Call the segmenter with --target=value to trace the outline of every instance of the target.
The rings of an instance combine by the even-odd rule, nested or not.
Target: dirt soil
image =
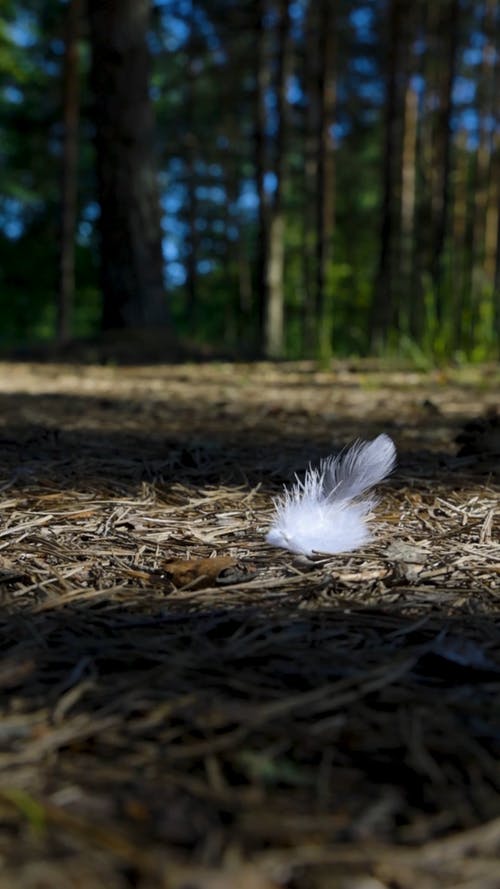
[[[499,543],[500,373],[498,366],[422,373],[347,363],[322,372],[310,363],[279,365],[196,364],[126,367],[13,363],[0,365],[0,770],[0,889],[401,889],[497,889],[500,885],[500,547]],[[379,490],[372,544],[351,554],[305,559],[265,544],[275,496],[296,473],[355,438],[389,433],[398,447],[398,469]]]

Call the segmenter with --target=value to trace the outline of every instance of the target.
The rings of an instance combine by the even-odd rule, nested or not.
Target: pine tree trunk
[[[198,319],[198,276],[197,272],[198,262],[198,233],[196,227],[198,216],[198,204],[196,190],[195,138],[193,133],[188,133],[185,140],[186,197],[187,229],[187,253],[185,265],[186,273],[186,290],[187,296],[186,311],[191,331],[196,330]]]
[[[276,146],[274,172],[276,179],[275,189],[270,208],[268,230],[268,247],[266,269],[266,292],[267,302],[265,308],[265,355],[269,358],[278,358],[282,356],[284,347],[284,293],[285,223],[283,205],[283,194],[285,170],[286,95],[286,87],[288,60],[289,12],[289,0],[280,0],[277,35],[276,82],[275,88],[277,121]]]
[[[59,269],[57,315],[57,339],[60,344],[68,342],[72,334],[72,319],[75,289],[75,243],[77,211],[78,185],[79,122],[80,116],[79,51],[78,45],[83,7],[82,0],[70,0],[66,13],[64,73],[63,78],[63,124],[64,128],[62,163],[61,198],[61,222],[59,252]]]
[[[269,223],[268,260],[266,269],[267,287],[267,301],[265,313],[265,328],[264,353],[266,358],[278,358],[282,357],[284,345],[284,237],[285,229],[283,212],[281,208],[272,210]]]
[[[249,340],[248,333],[252,323],[253,301],[252,278],[249,249],[238,206],[239,190],[238,167],[228,151],[224,161],[225,183],[227,198],[224,216],[226,239],[226,252],[228,267],[236,270],[237,290],[236,298],[233,303],[233,310],[237,340],[243,352],[248,355]],[[236,138],[234,131],[229,140],[229,145],[234,146]]]
[[[320,9],[318,90],[319,110],[317,136],[317,153],[316,222],[316,299],[317,355],[323,360],[330,358],[332,347],[332,315],[333,311],[331,285],[327,278],[332,256],[332,245],[334,226],[334,190],[335,186],[334,147],[332,130],[334,123],[336,92],[334,69],[334,25],[331,0],[321,0]]]
[[[231,118],[226,131],[228,142],[222,161],[222,168],[224,172],[224,186],[226,194],[226,200],[223,212],[225,238],[224,253],[226,268],[231,271],[231,290],[233,279],[238,283],[227,312],[231,317],[232,331],[232,344],[237,346],[241,356],[249,357],[252,353],[249,331],[252,325],[254,305],[253,301],[251,260],[247,235],[241,217],[238,204],[240,193],[240,174],[239,159],[234,153],[238,137],[238,132],[235,121]]]
[[[495,216],[498,214],[497,191],[493,167],[493,141],[490,124],[496,117],[498,97],[495,83],[498,63],[495,52],[497,0],[487,0],[484,10],[483,21],[483,29],[484,41],[478,89],[478,111],[479,115],[478,142],[476,157],[476,175],[473,228],[473,264],[472,281],[474,316],[480,313],[480,303],[484,300],[487,282],[492,280],[490,258]]]
[[[186,264],[187,315],[191,330],[196,331],[198,319],[198,276],[197,272],[198,264],[199,240],[196,225],[198,217],[197,182],[197,171],[196,167],[197,153],[197,138],[195,130],[196,88],[196,67],[194,4],[191,0],[189,7],[189,13],[188,22],[189,34],[186,46],[186,68],[185,91],[186,129],[184,144],[184,156],[186,172],[187,217],[188,237]]]
[[[396,229],[398,184],[400,165],[398,161],[399,125],[398,90],[399,47],[402,29],[402,0],[390,0],[388,12],[388,35],[383,160],[383,190],[381,214],[380,247],[378,269],[375,283],[372,310],[371,335],[372,346],[379,348],[385,345],[396,312],[394,288],[394,242]]]
[[[434,155],[434,130],[436,78],[436,61],[440,56],[438,48],[440,6],[436,3],[422,4],[419,20],[420,40],[425,46],[425,50],[420,53],[420,61],[417,72],[423,86],[423,94],[420,100],[421,112],[419,116],[417,131],[417,157],[418,187],[416,205],[415,248],[415,281],[414,310],[412,314],[412,334],[417,342],[421,342],[425,331],[425,310],[424,301],[428,286],[433,245],[433,200],[438,188]]]
[[[305,354],[310,357],[314,355],[317,349],[316,336],[316,276],[315,272],[317,231],[316,194],[318,175],[318,160],[317,141],[318,123],[320,111],[317,86],[319,77],[319,66],[318,52],[320,23],[318,5],[310,2],[307,7],[307,15],[305,29],[305,49],[303,63],[303,78],[305,86],[306,99],[303,116],[304,142],[303,192],[304,197],[302,259],[303,257],[303,296],[301,308],[302,344]]]
[[[417,138],[418,108],[418,97],[410,79],[406,86],[402,163],[401,212],[401,264],[402,290],[405,294],[405,300],[408,310],[408,326],[410,334],[415,337],[418,329],[415,279],[415,214],[416,192],[416,160]]]
[[[435,303],[437,322],[442,321],[444,309],[443,283],[444,269],[444,257],[449,217],[452,134],[453,92],[458,46],[458,27],[460,11],[460,0],[450,0],[447,4],[447,15],[444,15],[441,24],[441,31],[447,41],[446,49],[443,53],[444,68],[441,73],[439,109],[436,130],[437,163],[436,168],[439,172],[439,181],[434,194],[435,200],[435,223],[431,270],[435,292]]]
[[[469,175],[468,151],[467,146],[468,135],[466,130],[462,130],[457,134],[456,147],[456,162],[453,207],[452,234],[453,241],[452,270],[451,278],[453,294],[453,311],[454,315],[453,330],[453,345],[455,350],[462,349],[463,325],[465,294],[466,267],[469,263],[469,258],[467,254],[467,226]]]
[[[266,307],[268,303],[268,282],[267,273],[268,251],[268,213],[265,180],[267,162],[266,141],[266,118],[265,95],[269,80],[266,47],[266,31],[265,24],[266,4],[265,0],[256,0],[254,29],[256,48],[256,61],[254,91],[254,160],[256,187],[258,200],[258,218],[256,272],[258,331],[258,352],[265,352],[265,327]]]
[[[497,255],[498,232],[500,223],[500,136],[496,135],[491,158],[490,179],[484,241],[484,272],[485,278],[489,285],[495,288],[495,277],[496,265],[500,258]],[[500,304],[500,294],[497,290],[496,296],[497,304]],[[497,305],[498,310],[500,314],[500,305]]]
[[[495,264],[493,283],[494,326],[494,331],[496,335],[497,345],[497,356],[500,360],[500,219],[497,211],[496,220],[496,244],[494,264]],[[496,194],[498,202],[498,206],[500,206],[500,143],[497,144],[496,165],[498,172]]]
[[[160,209],[156,162],[154,151],[154,116],[149,90],[150,63],[147,39],[151,8],[148,0],[88,0],[92,55],[93,106],[99,201],[100,205],[101,269],[103,296],[103,329],[163,326],[169,321],[164,291]]]

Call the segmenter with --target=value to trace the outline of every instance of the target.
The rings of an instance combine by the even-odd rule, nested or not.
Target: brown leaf
[[[224,582],[223,577],[228,570],[236,567],[236,560],[228,556],[218,556],[210,558],[179,560],[166,560],[162,566],[167,576],[177,588],[189,587],[198,589],[212,586],[219,582]]]

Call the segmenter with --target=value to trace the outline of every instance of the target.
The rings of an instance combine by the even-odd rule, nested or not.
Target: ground
[[[498,366],[420,373],[359,364],[320,371],[311,364],[269,365],[192,364],[132,367],[13,363],[0,366],[0,590],[2,595],[0,681],[0,889],[372,889],[497,889],[500,846],[500,607]],[[268,546],[264,538],[272,513],[272,499],[296,473],[357,437],[368,438],[384,431],[393,436],[399,452],[398,470],[379,490],[373,543],[353,554],[308,560]]]

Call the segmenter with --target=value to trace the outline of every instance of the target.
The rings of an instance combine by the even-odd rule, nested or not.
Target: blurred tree
[[[400,87],[401,53],[403,38],[403,0],[389,0],[387,11],[387,37],[385,81],[384,132],[382,160],[383,170],[383,191],[380,227],[380,248],[379,261],[373,297],[371,332],[371,342],[374,347],[379,348],[386,345],[388,336],[395,320],[395,259],[396,251],[395,242],[398,211],[399,181],[401,166],[400,159],[401,91]]]
[[[493,333],[495,342],[500,344],[500,137],[497,133],[495,140],[494,164],[493,168],[496,175],[492,177],[493,181],[493,189],[491,197],[492,201],[492,206],[496,207],[492,214],[494,222],[490,230],[492,234],[491,241],[491,254],[487,257],[491,263],[493,275],[492,280],[493,302]],[[494,237],[496,227],[496,245]],[[498,352],[500,358],[500,349],[496,348]]]
[[[412,76],[408,76],[405,90],[403,124],[402,166],[401,173],[400,262],[399,271],[401,282],[399,297],[404,306],[405,327],[411,335],[415,336],[418,332],[417,316],[421,308],[417,299],[417,292],[414,281],[415,271],[415,220],[416,196],[418,104],[418,97]]]
[[[254,155],[255,177],[258,205],[258,221],[256,263],[256,285],[258,297],[259,344],[257,349],[262,350],[264,343],[267,306],[269,301],[267,272],[269,257],[269,230],[267,206],[266,177],[268,161],[266,147],[267,143],[266,134],[267,127],[266,106],[266,97],[270,81],[270,73],[269,52],[267,44],[266,20],[266,0],[256,0],[254,7],[255,62],[254,77]]]
[[[409,6],[401,0],[261,0],[151,0],[153,18],[146,0],[102,3],[92,0],[80,40],[81,87],[77,213],[66,215],[66,262],[58,260],[58,208],[71,208],[71,193],[63,200],[60,171],[65,162],[70,185],[63,92],[68,43],[63,27],[75,0],[0,0],[0,188],[0,290],[3,338],[54,336],[59,316],[60,338],[66,338],[71,313],[75,336],[96,331],[101,313],[107,326],[169,322],[162,277],[167,277],[172,320],[181,334],[219,349],[274,356],[327,355],[332,343],[337,354],[360,353],[376,345],[415,355],[482,357],[495,352],[494,330],[500,328],[498,189],[498,0],[468,4],[455,0],[418,0]],[[71,229],[75,231],[75,309],[61,284],[71,280]],[[90,55],[95,102],[88,101]],[[156,158],[153,110],[157,121],[158,154]],[[100,264],[104,301],[96,281]]]
[[[187,314],[194,329],[196,329],[199,309],[197,289],[198,285],[198,260],[199,246],[198,223],[200,213],[198,205],[197,192],[198,181],[197,172],[197,163],[199,155],[198,139],[196,123],[197,79],[197,68],[199,64],[199,54],[195,26],[195,10],[193,0],[189,0],[187,20],[188,37],[186,42],[185,97],[185,105],[186,123],[184,135],[184,155],[186,170],[187,215],[188,229],[188,245],[186,263]]]
[[[63,77],[63,134],[61,190],[61,229],[60,233],[57,334],[60,344],[70,340],[72,333],[72,317],[75,293],[75,248],[77,212],[80,99],[79,39],[80,39],[83,8],[83,0],[69,0],[66,13],[65,43]]]
[[[331,0],[322,0],[319,4],[318,17],[319,32],[318,55],[317,104],[318,110],[316,144],[317,157],[316,172],[317,177],[316,190],[316,296],[315,300],[317,333],[316,338],[316,350],[319,357],[326,359],[332,355],[332,283],[329,276],[332,260],[334,221],[334,191],[335,187],[334,150],[334,123],[336,94],[334,37],[336,4],[332,4]]]
[[[463,334],[465,295],[465,283],[468,264],[468,246],[467,242],[468,220],[468,198],[470,191],[469,181],[470,165],[470,158],[467,146],[467,133],[463,129],[457,134],[455,150],[454,195],[453,206],[452,239],[452,253],[454,260],[451,271],[450,280],[453,292],[452,302],[454,313],[453,332],[452,336],[454,346],[457,350],[461,347]]]
[[[289,66],[289,0],[278,0],[276,11],[276,22],[275,37],[276,49],[274,94],[275,98],[276,118],[274,142],[274,161],[272,171],[274,178],[274,186],[269,204],[269,216],[265,229],[268,240],[266,252],[266,303],[264,311],[264,353],[266,357],[277,358],[282,357],[284,346],[284,320],[285,298],[284,286],[285,236],[285,222],[283,200],[286,154],[286,125],[287,103],[286,91]]]
[[[103,327],[107,329],[166,325],[168,317],[164,288],[159,195],[155,149],[154,115],[150,92],[150,56],[148,42],[151,8],[149,0],[89,0],[90,29],[92,56],[93,117],[95,129],[99,202],[100,206],[101,272],[103,296]]]
[[[484,301],[485,291],[493,286],[494,277],[492,257],[495,251],[496,231],[499,198],[494,166],[494,153],[495,121],[499,98],[498,95],[500,66],[495,49],[497,39],[498,5],[497,0],[485,0],[482,11],[481,25],[484,39],[477,83],[478,116],[477,149],[475,160],[475,195],[473,221],[472,287],[475,296],[472,314],[472,324],[477,321]]]
[[[438,72],[438,109],[436,117],[435,134],[434,168],[437,178],[434,186],[432,199],[434,220],[433,235],[433,246],[431,258],[431,272],[435,296],[435,308],[437,324],[442,324],[445,307],[445,297],[443,292],[445,251],[448,229],[451,179],[452,148],[453,89],[455,80],[459,45],[460,0],[440,0],[437,28],[441,61]]]

